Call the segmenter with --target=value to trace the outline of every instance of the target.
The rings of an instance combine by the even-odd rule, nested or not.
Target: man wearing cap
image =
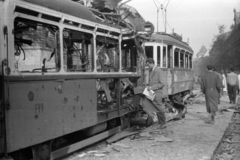
[[[208,118],[206,122],[206,123],[210,123],[212,124],[214,123],[214,119],[216,111],[218,111],[218,108],[219,94],[221,90],[222,85],[221,81],[219,77],[214,71],[214,67],[210,65],[208,65],[207,68],[208,72],[204,75],[203,75],[201,83],[201,89],[204,94],[205,94],[206,106],[207,112],[209,113]]]

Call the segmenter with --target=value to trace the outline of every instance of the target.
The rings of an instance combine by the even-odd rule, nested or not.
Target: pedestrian
[[[165,110],[165,106],[163,102],[163,89],[164,85],[162,81],[161,80],[161,76],[163,71],[155,65],[155,63],[153,59],[151,58],[149,58],[146,60],[146,64],[149,68],[149,79],[147,87],[147,90],[151,90],[155,92],[155,96],[152,102],[151,102],[156,109],[157,111],[157,115],[160,126],[159,128],[162,129],[162,128],[166,128],[166,123]]]
[[[223,83],[222,81],[223,85],[223,94],[226,93],[227,93],[227,86],[226,77],[224,71],[222,71]]]
[[[227,78],[228,92],[230,103],[231,103],[235,104],[236,102],[236,97],[237,89],[239,84],[238,75],[235,73],[233,72],[235,71],[234,67],[230,67],[230,73],[227,74]]]
[[[220,100],[222,92],[223,87],[223,83],[222,82],[223,82],[223,78],[221,74],[217,72],[216,68],[214,66],[214,71],[218,76],[221,82],[221,89],[219,92],[219,99],[218,104],[220,104]]]
[[[219,93],[221,89],[221,82],[219,76],[215,73],[214,72],[214,67],[210,65],[208,65],[207,68],[208,72],[204,75],[202,76],[201,89],[203,93],[204,94],[205,94],[206,105],[206,109],[208,113],[208,118],[206,121],[206,123],[210,123],[212,124],[214,123],[214,119],[215,115],[218,110]]]
[[[240,92],[240,83],[239,82],[238,88],[238,95]],[[238,81],[240,82],[240,73],[239,71],[238,77]]]

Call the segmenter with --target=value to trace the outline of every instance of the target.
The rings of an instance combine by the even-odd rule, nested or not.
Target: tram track
[[[222,138],[213,153],[211,160],[239,160],[240,158],[240,110],[239,110],[235,112],[234,112],[232,116],[231,120],[222,137]]]

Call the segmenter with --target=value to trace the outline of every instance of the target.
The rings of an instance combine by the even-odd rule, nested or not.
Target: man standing
[[[205,122],[208,123],[214,124],[214,120],[215,112],[218,111],[218,107],[219,95],[221,88],[222,84],[220,79],[218,75],[213,71],[214,69],[214,67],[210,65],[207,66],[208,72],[204,75],[202,76],[201,89],[204,94],[205,94],[206,106],[207,112],[209,113],[208,118],[209,119]]]
[[[223,81],[223,78],[221,74],[217,72],[216,68],[214,66],[214,72],[219,76],[221,83]],[[220,100],[222,92],[223,86],[223,83],[220,84],[222,84],[221,86],[221,90],[219,92],[219,99],[218,104],[220,104]]]
[[[235,69],[232,66],[230,69],[230,73],[227,74],[227,79],[228,91],[230,102],[231,103],[235,104],[236,102],[236,96],[237,88],[239,84],[238,75],[235,73],[234,72]]]
[[[166,127],[165,108],[163,102],[163,95],[162,90],[164,86],[165,85],[161,82],[161,78],[160,78],[162,70],[155,66],[154,61],[152,58],[148,58],[146,61],[146,64],[149,68],[149,81],[147,87],[147,88],[149,91],[152,90],[155,92],[155,96],[152,102],[153,106],[155,107],[157,111],[157,115],[160,126],[160,128],[166,128]]]
[[[222,71],[223,83],[223,96],[225,92],[226,94],[227,92],[227,86],[226,77],[224,71]]]

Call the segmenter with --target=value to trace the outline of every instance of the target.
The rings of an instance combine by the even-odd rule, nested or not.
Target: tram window
[[[192,69],[192,55],[189,55],[189,61],[190,69]]]
[[[166,47],[164,45],[163,50],[163,67],[167,67],[167,58]]]
[[[160,67],[161,67],[161,50],[160,46],[157,46],[157,66]]]
[[[22,18],[16,18],[14,22],[14,41],[15,51],[14,55],[15,65],[15,69],[21,72],[29,72],[33,73],[46,72],[58,72],[60,69],[60,57],[59,34],[59,28],[53,25],[38,22]]]
[[[183,68],[184,68],[184,52],[186,51],[182,50],[181,49],[180,56],[180,67]]]
[[[136,72],[137,60],[137,50],[135,46],[135,43],[133,39],[129,40],[123,40],[121,44],[123,45],[121,46],[122,52],[122,71],[125,72]]]
[[[175,67],[179,67],[179,49],[176,48],[174,51],[174,65]]]
[[[118,39],[115,39],[107,37],[101,36],[97,36],[96,39],[96,44],[97,48],[96,50],[97,54],[97,58],[96,61],[97,65],[96,67],[98,72],[118,72],[119,70],[119,44]]]
[[[92,72],[93,70],[93,55],[92,42],[93,36],[90,34],[78,31],[68,29],[64,29],[63,32],[63,46],[64,50],[63,54],[64,58],[64,67],[65,71],[70,72]]]
[[[172,51],[171,47],[168,47],[167,58],[168,64],[167,64],[169,69],[170,68],[172,67],[172,58],[171,53]]]
[[[147,58],[153,58],[153,48],[155,47],[151,46],[145,46],[145,53]]]
[[[189,52],[186,52],[185,55],[185,68],[189,68],[189,59],[188,58]]]

